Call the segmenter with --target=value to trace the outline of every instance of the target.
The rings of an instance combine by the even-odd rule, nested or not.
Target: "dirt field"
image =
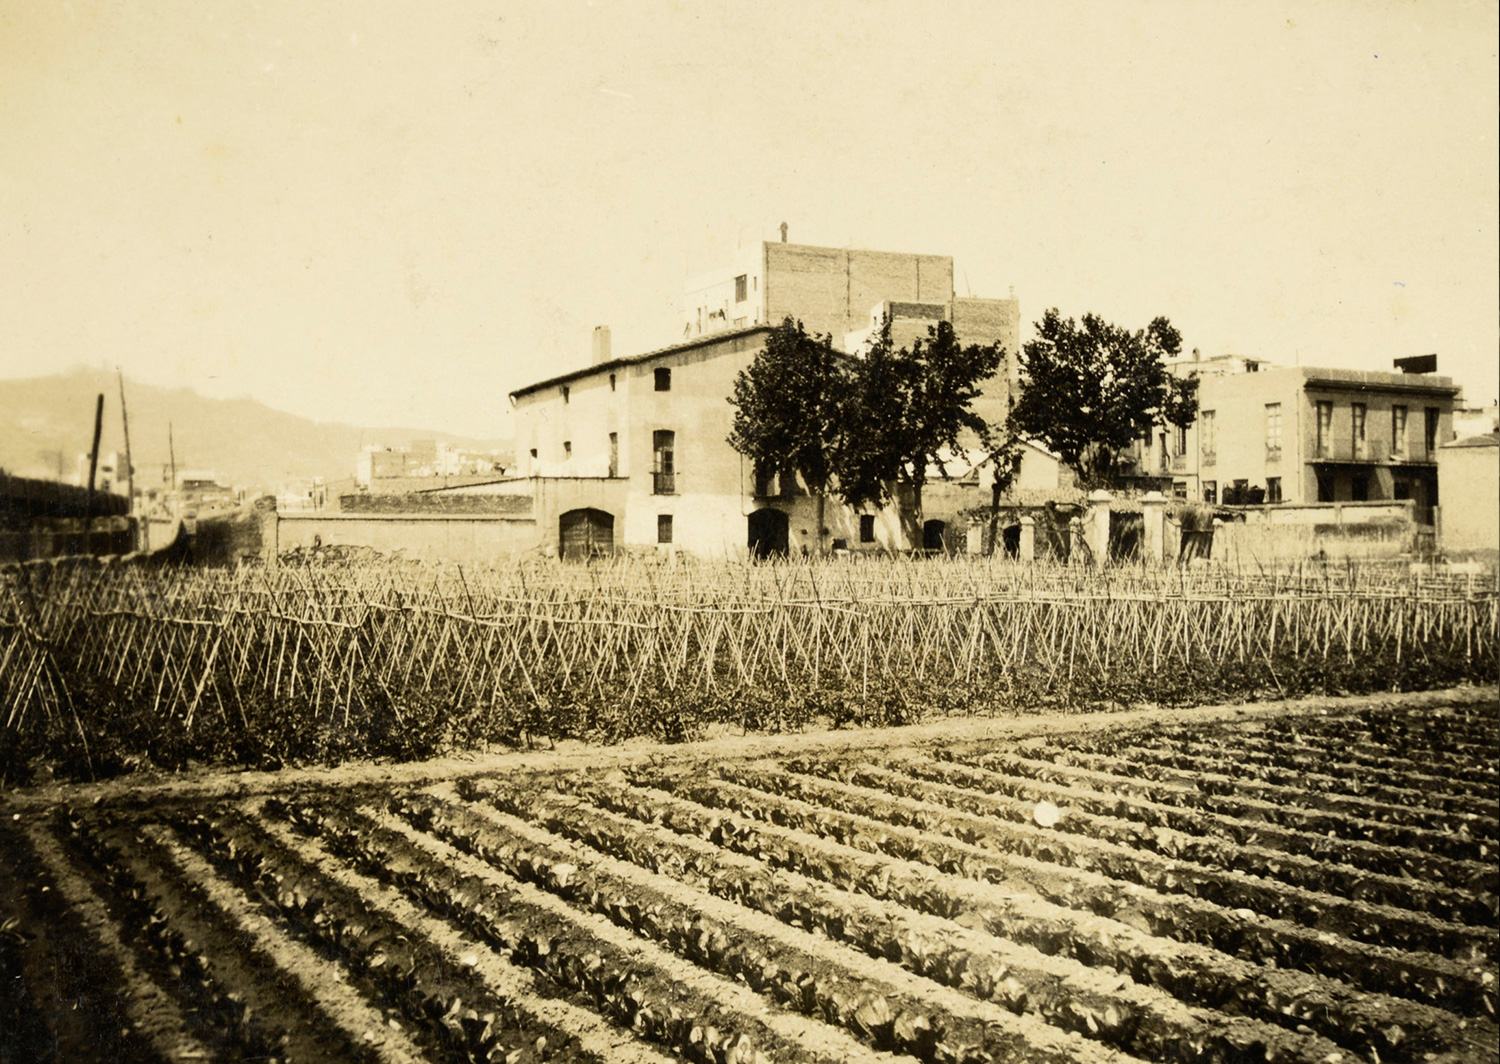
[[[1500,708],[1494,687],[1180,711],[975,721],[657,746],[643,743],[300,772],[177,775],[6,794],[0,845],[0,1060],[716,1061],[1372,1061],[1495,1060]]]

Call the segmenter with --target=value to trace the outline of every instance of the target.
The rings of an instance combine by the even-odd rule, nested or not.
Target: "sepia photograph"
[[[0,0],[0,1064],[1492,1064],[1500,1049],[1500,10],[1485,0],[762,0],[440,0],[436,3]]]

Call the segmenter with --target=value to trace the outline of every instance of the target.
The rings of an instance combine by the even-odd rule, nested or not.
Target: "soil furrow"
[[[780,963],[808,971],[825,971],[829,977],[853,985],[873,983],[876,992],[891,1000],[892,1012],[927,1009],[947,1017],[947,1026],[960,1026],[955,1021],[968,1020],[982,1032],[986,1051],[1020,1055],[1020,1059],[1119,1061],[1123,1057],[1100,1044],[983,1001],[979,1001],[917,977],[888,962],[869,958],[828,940],[785,925],[769,917],[719,899],[623,861],[592,852],[490,807],[464,805],[470,814],[513,836],[525,839],[529,846],[552,851],[557,857],[580,868],[592,868],[600,879],[629,885],[629,895],[646,905],[646,895],[675,903],[734,929],[736,935],[768,944],[770,956],[787,958]],[[449,792],[448,801],[462,801]]]
[[[108,904],[81,873],[57,839],[43,826],[34,823],[26,831],[29,844],[41,867],[95,945],[119,978],[119,998],[132,1032],[150,1044],[156,1056],[165,1061],[201,1061],[213,1057],[206,1046],[192,1032],[191,1026],[175,999],[154,981],[123,939]]]
[[[143,825],[141,833],[240,935],[240,949],[262,953],[275,967],[265,975],[270,987],[250,976],[235,981],[262,1015],[273,1015],[292,1031],[287,1049],[294,1060],[348,1059],[346,1054],[363,1052],[389,1064],[420,1064],[425,1058],[403,1033],[387,1024],[387,1017],[348,985],[345,972],[337,963],[321,957],[315,950],[286,934],[256,906],[246,900],[239,890],[229,885],[205,859],[182,844],[164,825]],[[303,1011],[285,997],[288,984],[305,1000],[316,1003],[316,1021],[290,1025],[287,1011]],[[342,1036],[347,1049],[328,1044],[330,1028]],[[234,947],[226,947],[215,955],[232,954]]]
[[[1390,943],[1405,949],[1432,949],[1459,960],[1479,956],[1493,961],[1500,933],[1495,928],[1456,923],[1385,905],[1377,905],[1165,857],[1082,835],[1069,835],[1033,824],[1012,824],[861,786],[758,766],[722,766],[723,777],[769,794],[790,796],[845,813],[857,813],[887,823],[916,828],[996,852],[1018,855],[1100,874],[1124,882],[1132,882],[1170,896],[1185,893],[1229,909],[1246,908],[1265,916],[1371,943]]]
[[[1016,890],[1011,884],[972,877],[979,869],[937,873],[930,865],[885,854],[865,839],[830,840],[812,831],[753,820],[708,808],[666,793],[592,784],[583,792],[600,804],[643,823],[662,822],[667,828],[849,890],[855,890],[949,919],[973,920],[992,934],[1054,955],[1073,956],[1087,964],[1111,967],[1188,1002],[1254,1015],[1281,1024],[1306,1024],[1327,1034],[1380,1030],[1392,1022],[1440,1046],[1450,1043],[1455,1016],[1431,1005],[1384,996],[1384,990],[1494,1020],[1494,987],[1447,962],[1438,971],[1410,966],[1410,957],[1380,948],[1343,956],[1339,973],[1357,979],[1356,985],[1283,967],[1267,967],[1231,956],[1205,943],[1154,936],[1140,911],[1116,913],[1117,919],[1068,908]]]
[[[690,989],[705,1001],[713,1001],[723,1013],[743,1016],[750,1028],[764,1027],[763,1042],[769,1047],[795,1048],[811,1060],[874,1064],[891,1059],[889,1054],[871,1049],[840,1030],[823,1024],[810,1025],[778,1009],[768,1008],[766,1000],[739,982],[709,972],[655,942],[643,938],[597,914],[576,909],[543,889],[511,875],[392,814],[369,810],[372,822],[402,835],[436,859],[498,889],[514,893],[561,923],[586,932],[598,942],[634,959],[636,966],[658,969],[667,980]],[[440,789],[434,797],[444,797]]]
[[[1051,1024],[1091,1037],[1110,1033],[1108,1040],[1145,1059],[1212,1060],[1237,1053],[1262,1053],[1267,1059],[1323,1061],[1335,1045],[1245,1018],[1230,1018],[1188,1005],[1156,988],[1139,984],[1111,969],[1095,968],[1068,957],[1047,954],[967,926],[888,900],[850,892],[787,870],[773,871],[762,861],[720,848],[698,838],[639,822],[597,806],[518,795],[497,787],[491,800],[511,812],[593,850],[683,882],[735,904],[748,906],[787,925],[822,934],[933,980],[1018,1011],[1035,1012]]]
[[[1494,1005],[1493,985],[1484,981],[1485,965],[1455,962],[1438,954],[1404,951],[1357,941],[1262,917],[1250,910],[1232,911],[1187,895],[1168,895],[1092,873],[983,849],[956,841],[937,842],[923,832],[726,784],[684,787],[685,797],[706,806],[718,805],[755,819],[797,827],[874,852],[921,861],[939,870],[1019,888],[1062,906],[1133,922],[1155,936],[1200,942],[1249,961],[1295,967],[1340,979],[1369,968],[1380,972],[1394,993],[1420,972],[1440,994],[1456,982],[1466,1010],[1491,1015]]]
[[[1442,775],[1424,774],[1408,761],[1394,766],[1358,759],[1345,750],[1319,759],[1288,744],[1278,746],[1268,752],[1257,751],[1233,733],[1226,732],[1209,742],[1201,735],[1176,740],[1161,736],[1122,748],[1126,757],[1139,750],[1155,757],[1166,755],[1207,764],[1233,764],[1270,782],[1297,784],[1314,790],[1363,796],[1374,793],[1389,797],[1414,796],[1419,804],[1491,815],[1500,812],[1500,804],[1493,798],[1496,788],[1493,771],[1474,769]]]
[[[518,1064],[545,1059],[598,1063],[600,1057],[580,1050],[571,1034],[538,1022],[509,999],[492,991],[475,972],[380,907],[377,898],[360,893],[366,882],[348,881],[336,865],[314,868],[268,829],[272,826],[235,812],[214,820],[192,818],[178,826],[215,864],[264,901],[296,934],[343,959],[361,990],[377,996],[403,1015],[403,1028],[428,1059],[466,1061],[503,1055]]]
[[[1281,816],[1282,808],[1255,801],[1216,804],[1233,812],[1215,812],[1211,801],[1193,806],[1185,790],[1006,754],[987,755],[985,768],[915,753],[891,758],[887,764],[917,776],[1036,801],[1057,800],[1151,824],[1226,839],[1237,844],[1258,845],[1398,876],[1410,882],[1434,882],[1482,893],[1500,892],[1500,868],[1489,862],[1457,860],[1405,841],[1423,842],[1421,829],[1394,828],[1380,822],[1348,822],[1344,817]],[[1339,833],[1352,827],[1360,837],[1349,838]],[[1301,826],[1284,826],[1278,819],[1292,819]],[[1371,834],[1383,837],[1387,841],[1370,841]]]
[[[1443,789],[1441,781],[1432,789],[1359,782],[1320,774],[1266,767],[1257,768],[1223,756],[1224,748],[1208,744],[1195,744],[1192,750],[1184,752],[1126,742],[1111,747],[1111,752],[1132,763],[1149,764],[1207,775],[1234,777],[1249,783],[1256,782],[1297,791],[1330,803],[1358,808],[1361,804],[1373,808],[1393,806],[1408,810],[1410,815],[1471,819],[1477,826],[1493,832],[1500,816],[1500,802],[1461,790],[1451,792]]]
[[[1313,823],[1331,813],[1350,825],[1384,825],[1363,836],[1379,840],[1384,832],[1412,831],[1411,839],[1420,839],[1423,849],[1465,860],[1493,860],[1497,824],[1479,817],[1346,796],[1304,791],[1199,768],[1191,770],[1131,761],[1109,754],[1093,754],[1049,745],[1037,746],[1023,744],[1016,750],[1028,758],[1067,768],[1088,769],[1126,780],[1180,785],[1189,802],[1226,803],[1222,808],[1235,809],[1243,802],[1247,808],[1270,810],[1267,817],[1279,817],[1283,823]],[[974,764],[990,767],[982,754]]]
[[[357,892],[372,908],[431,941],[454,966],[474,970],[489,988],[506,1000],[519,1003],[545,1023],[576,1036],[581,1050],[611,1064],[662,1064],[669,1059],[623,1029],[557,995],[545,978],[524,967],[513,964],[490,948],[457,931],[369,877],[346,866],[341,859],[322,850],[317,843],[275,822],[265,823],[268,834],[326,876]],[[450,850],[438,858],[445,859],[460,856]]]
[[[784,764],[789,770],[836,779],[905,797],[934,803],[982,817],[993,816],[1028,825],[1034,820],[1037,801],[1052,801],[1061,809],[1055,830],[1230,872],[1238,872],[1344,898],[1420,912],[1445,921],[1483,926],[1494,922],[1497,915],[1496,895],[1453,889],[1442,883],[1415,881],[1282,850],[1266,848],[1246,839],[1210,838],[1203,833],[1212,823],[1198,823],[1196,832],[1177,827],[1188,818],[1155,815],[1155,823],[1144,823],[1148,810],[1126,810],[1118,798],[1112,802],[1062,788],[1011,783],[1004,789],[1021,793],[1002,794],[1000,785],[977,794],[972,779],[956,783],[933,778],[935,761],[924,768],[893,761],[886,766],[846,761],[797,760]],[[1135,812],[1135,817],[1115,815],[1119,812]]]

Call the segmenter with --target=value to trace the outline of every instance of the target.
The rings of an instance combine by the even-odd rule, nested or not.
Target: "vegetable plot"
[[[873,732],[853,743],[818,740],[754,759],[689,751],[599,752],[586,769],[487,769],[396,785],[370,773],[337,782],[259,785],[205,799],[171,791],[59,806],[15,802],[5,818],[0,883],[0,1059],[85,1058],[105,1047],[111,1060],[458,1062],[933,1062],[1489,1061],[1497,1054],[1496,705],[1482,701],[1437,707],[1398,703],[1190,724],[1159,714],[1143,723],[979,741],[971,728],[932,729],[916,747]]]

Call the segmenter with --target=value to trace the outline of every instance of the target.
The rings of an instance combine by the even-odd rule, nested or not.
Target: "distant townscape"
[[[608,326],[596,327],[588,364],[514,390],[514,441],[476,441],[399,431],[380,433],[307,423],[243,402],[212,436],[183,424],[177,446],[160,396],[136,386],[136,459],[127,462],[128,436],[111,449],[68,453],[56,446],[57,479],[83,493],[70,510],[42,503],[36,476],[6,479],[5,555],[20,559],[79,544],[74,529],[45,522],[109,517],[117,525],[108,544],[160,549],[207,516],[248,521],[230,557],[342,546],[420,557],[488,561],[530,553],[573,559],[632,552],[726,558],[789,554],[956,553],[1067,557],[1082,548],[1095,555],[1201,556],[1217,532],[1219,554],[1377,556],[1485,551],[1496,547],[1497,407],[1472,406],[1430,353],[1360,370],[1282,365],[1249,355],[1180,350],[1174,329],[1147,360],[1160,394],[1178,396],[1178,408],[1137,398],[1042,400],[1044,355],[1057,369],[1097,319],[1053,343],[1050,333],[1022,347],[1020,298],[958,296],[952,257],[807,246],[788,242],[742,248],[722,269],[685,285],[677,343],[652,351],[616,354]],[[873,490],[849,491],[854,472],[813,478],[792,456],[748,449],[738,392],[777,350],[777,330],[798,329],[792,371],[810,370],[822,349],[848,388],[859,366],[897,353],[938,373],[940,336],[956,351],[993,351],[998,361],[949,405],[958,420],[916,449],[877,455],[886,472]],[[817,446],[845,454],[870,428],[914,417],[910,408],[840,407]],[[1104,379],[1127,371],[1100,362],[1096,391],[1148,389],[1148,380]],[[74,412],[87,412],[87,390],[115,391],[95,376],[74,381]],[[1109,401],[1129,423],[1127,436],[1104,434]],[[1098,438],[1069,449],[1093,420]],[[73,421],[69,441],[84,439],[83,422]],[[1047,328],[1075,328],[1053,315]],[[102,499],[130,494],[124,507]]]

